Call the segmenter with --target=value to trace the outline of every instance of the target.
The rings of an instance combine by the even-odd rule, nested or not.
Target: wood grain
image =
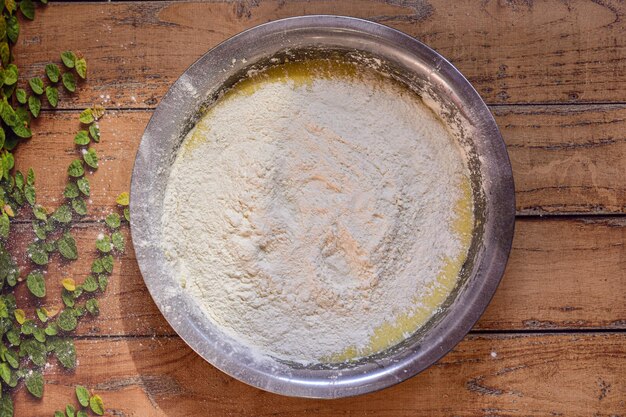
[[[54,367],[46,372],[45,394],[42,401],[33,400],[21,389],[16,396],[16,416],[47,416],[69,402],[76,403],[72,390],[77,382],[93,389],[104,398],[108,416],[141,417],[252,416],[256,417],[313,415],[323,417],[375,415],[379,417],[452,416],[525,416],[612,417],[623,416],[626,409],[626,334],[578,334],[574,335],[542,335],[470,336],[434,366],[414,378],[384,391],[359,397],[339,400],[308,400],[283,397],[257,390],[227,376],[206,363],[178,338],[140,338],[81,340],[77,347],[80,364],[75,373],[66,373]]]
[[[505,276],[491,304],[474,329],[481,330],[550,330],[603,328],[608,329],[626,329],[626,244],[626,218],[596,219],[521,219],[517,222],[513,248]],[[81,335],[127,335],[131,336],[174,335],[173,331],[167,324],[149,296],[138,269],[132,247],[116,264],[107,292],[100,300],[101,312],[99,318],[82,320],[76,332]],[[74,263],[61,262],[54,257],[47,275],[48,295],[44,301],[32,300],[23,284],[17,291],[20,304],[31,316],[36,305],[61,306],[59,281],[68,275],[80,282],[90,273],[91,262],[95,255],[94,243],[97,235],[106,229],[103,224],[83,224],[73,228],[81,258]],[[25,273],[30,268],[23,250],[33,237],[29,225],[21,225],[12,246]]]
[[[626,109],[626,105],[602,105],[598,106],[561,106],[497,107],[493,109],[508,148],[514,172],[518,214],[609,214],[626,212]],[[33,126],[34,138],[20,145],[16,154],[17,168],[24,170],[32,166],[36,166],[38,199],[42,205],[53,208],[59,204],[66,181],[66,168],[73,159],[80,156],[73,143],[73,137],[80,127],[76,112],[43,113]],[[114,207],[115,196],[129,189],[134,156],[151,111],[110,111],[101,122],[102,143],[94,145],[101,159],[101,167],[93,176],[89,176],[92,182],[92,213],[89,218],[100,217]]]
[[[89,62],[89,83],[82,85],[83,93],[60,103],[64,107],[80,107],[105,100],[108,105],[139,108],[154,107],[172,82],[195,60],[216,44],[245,29],[278,18],[308,14],[339,14],[365,18],[392,26],[423,41],[452,61],[469,79],[489,103],[566,103],[623,102],[626,95],[626,67],[625,4],[619,0],[554,2],[546,1],[457,1],[452,5],[444,0],[352,0],[337,2],[326,0],[293,1],[273,0],[247,0],[231,2],[209,2],[54,3],[38,9],[37,20],[23,24],[16,55],[26,78],[42,74],[46,63],[57,58],[61,51],[81,47]]]

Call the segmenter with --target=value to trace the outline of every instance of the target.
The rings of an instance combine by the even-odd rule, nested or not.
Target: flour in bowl
[[[411,334],[428,320],[451,292],[467,255],[473,222],[472,203],[467,170],[460,148],[439,118],[411,90],[370,70],[350,64],[322,60],[281,65],[239,83],[213,105],[186,137],[172,167],[165,198],[162,241],[176,278],[211,320],[241,342],[270,356],[306,363],[351,359],[385,349]]]

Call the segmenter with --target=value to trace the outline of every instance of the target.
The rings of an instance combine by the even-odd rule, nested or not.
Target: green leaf
[[[64,196],[67,198],[74,198],[79,196],[79,189],[76,183],[72,182],[69,182],[66,186],[64,192]]]
[[[116,229],[120,227],[121,220],[119,214],[115,213],[110,213],[105,219],[105,223],[112,229]]]
[[[0,237],[5,239],[8,238],[10,229],[10,221],[8,216],[6,213],[2,213],[0,217]]]
[[[21,328],[21,333],[24,335],[32,335],[34,331],[35,327],[33,320],[29,319],[24,319]],[[22,315],[21,314],[15,317],[19,324],[19,320],[20,321],[18,317]],[[16,312],[18,311],[20,310],[16,310]]]
[[[74,139],[75,144],[83,146],[84,145],[88,145],[90,142],[89,133],[85,130],[80,130],[76,135]]]
[[[16,90],[16,97],[18,101],[21,104],[25,104],[27,101],[27,97],[25,89],[19,88],[17,89]]]
[[[130,212],[128,207],[125,207],[123,212],[125,220],[129,222],[130,222]]]
[[[27,251],[28,255],[32,262],[38,265],[46,265],[48,262],[48,254],[43,247],[44,246],[37,243],[32,243],[28,246]]]
[[[34,186],[30,185],[26,185],[24,189],[24,195],[28,203],[32,206],[35,204],[36,194]]]
[[[75,92],[76,88],[76,80],[73,74],[69,72],[67,72],[63,74],[62,78],[62,82],[65,88],[70,92]]]
[[[59,410],[55,411],[54,416],[55,417],[66,417],[65,413],[62,411],[57,411]]]
[[[11,14],[17,10],[17,6],[15,0],[5,0],[4,3],[4,4],[6,8],[10,15]]]
[[[63,338],[58,340],[55,349],[55,353],[60,363],[67,369],[71,369],[75,368],[76,364],[76,352],[74,343],[71,338]]]
[[[76,415],[76,417],[88,417],[88,416],[87,412],[83,410],[79,410]]]
[[[50,253],[56,251],[56,243],[55,241],[51,241],[49,242],[44,242],[43,246],[46,251],[46,252]]]
[[[114,231],[111,237],[112,243],[114,248],[122,253],[125,249],[125,240],[123,234],[119,231]]]
[[[13,403],[10,395],[6,394],[0,398],[0,417],[13,417],[14,410],[13,407]]]
[[[11,56],[9,47],[7,42],[1,42],[0,45],[0,59],[2,63],[3,67],[5,67],[5,68],[9,65],[10,59]]]
[[[11,41],[12,43],[16,43],[17,40],[19,36],[20,29],[19,22],[16,16],[13,15],[8,18],[6,28],[7,36]]]
[[[96,259],[92,262],[91,271],[98,274],[102,273],[105,271],[104,267],[102,263],[102,259],[98,258],[99,259]]]
[[[86,292],[94,292],[98,290],[98,284],[94,276],[92,275],[88,275],[82,285],[83,290]]]
[[[36,314],[39,320],[43,323],[44,323],[48,321],[48,317],[44,311],[40,308],[36,308]]]
[[[77,179],[77,186],[80,191],[86,196],[90,196],[90,184],[88,179],[84,177]]]
[[[86,309],[91,315],[96,316],[99,314],[99,309],[98,300],[94,298],[93,298],[86,301],[85,306]]]
[[[73,260],[77,259],[78,255],[75,239],[73,237],[68,231],[57,241],[57,246],[60,254],[66,259]]]
[[[44,227],[40,224],[40,222],[36,220],[32,222],[34,232],[36,237],[41,240],[45,240],[47,236],[47,232],[46,232]]]
[[[8,308],[6,303],[3,298],[2,300],[0,297],[0,317],[3,318],[9,318],[9,313]]]
[[[38,271],[32,271],[27,277],[27,286],[31,293],[37,297],[41,298],[45,297],[46,293],[45,279],[43,274]],[[46,256],[47,259],[47,253]]]
[[[46,337],[44,329],[37,327],[34,330],[33,335],[36,340],[42,343],[43,343],[46,341]]]
[[[96,150],[94,148],[90,148],[85,152],[83,154],[83,158],[87,165],[94,169],[98,169],[98,158]]]
[[[35,8],[33,3],[32,0],[22,0],[19,4],[20,10],[25,17],[30,20],[34,19],[35,12]]]
[[[59,67],[55,64],[51,63],[46,65],[45,69],[46,75],[47,75],[49,80],[54,83],[58,82],[60,77],[60,71]]]
[[[29,392],[34,396],[38,398],[42,398],[44,387],[44,379],[42,374],[38,371],[32,371],[25,377],[25,384]]]
[[[20,338],[19,334],[14,328],[6,333],[6,337],[10,344],[14,346],[19,346],[21,341]]]
[[[69,309],[64,309],[60,314],[56,322],[59,328],[65,331],[71,331],[75,329],[77,325],[77,319],[73,312]]]
[[[47,336],[54,336],[58,334],[58,328],[57,324],[53,322],[48,324],[45,329],[44,332]]]
[[[63,303],[68,307],[73,307],[75,304],[75,300],[73,294],[65,289],[63,289],[61,294]]]
[[[129,204],[129,196],[128,192],[122,192],[116,199],[116,203],[119,205],[124,206],[128,206]]]
[[[13,85],[17,82],[18,76],[18,67],[13,64],[9,64],[5,70],[4,73],[4,84],[7,85]],[[26,102],[22,103],[23,104]]]
[[[99,275],[98,278],[98,285],[100,289],[102,292],[106,291],[106,289],[108,285],[108,279],[106,275]]]
[[[81,123],[85,124],[89,124],[95,121],[91,108],[86,108],[88,109],[83,110],[79,116],[79,119]]]
[[[47,99],[49,103],[52,107],[57,107],[58,103],[59,97],[58,89],[56,87],[48,86],[47,86],[45,90]]]
[[[89,400],[89,405],[91,409],[95,414],[99,415],[103,415],[104,413],[104,407],[103,402],[100,396],[98,395],[93,395]]]
[[[61,223],[69,223],[72,219],[72,215],[70,207],[66,204],[59,207],[57,209],[52,215],[51,217],[55,220]]]
[[[87,68],[87,64],[85,59],[84,58],[80,58],[75,61],[75,67],[76,71],[81,78],[84,79],[86,78]]]
[[[36,218],[40,220],[45,221],[47,220],[47,210],[42,206],[38,204],[35,204],[33,208],[33,213],[35,217]]]
[[[44,85],[42,80],[38,77],[34,77],[29,80],[29,84],[33,92],[38,95],[43,94],[44,89]]]
[[[81,198],[76,198],[72,200],[72,207],[77,214],[82,215],[86,215],[87,213],[87,208],[85,200]]]
[[[100,238],[96,240],[96,248],[101,252],[106,253],[110,252],[112,248],[111,245],[111,241],[108,235],[105,235]]]
[[[22,341],[20,345],[20,356],[28,356],[33,363],[38,366],[44,366],[46,362],[47,351],[45,344],[39,342],[34,339],[27,339]]]
[[[6,137],[4,129],[1,126],[0,129],[0,148],[2,148],[4,146]]]
[[[6,35],[6,28],[7,30],[6,21],[3,15],[2,18],[0,20],[0,38],[4,38]]]
[[[19,357],[16,351],[15,351],[11,349],[7,349],[5,353],[5,357],[10,366],[14,369],[17,369],[19,366]]]
[[[100,130],[98,125],[94,123],[89,126],[89,132],[94,141],[94,142],[98,143],[100,140]]]
[[[36,96],[30,96],[28,99],[28,103],[29,109],[34,117],[37,118],[40,113],[41,107],[41,100]]]
[[[27,178],[26,180],[28,185],[34,185],[35,183],[35,173],[33,169],[31,168],[30,167],[27,174]]]
[[[66,406],[66,413],[67,417],[75,417],[75,411],[76,411],[73,405],[69,404],[67,405]]]
[[[84,170],[83,165],[81,160],[77,159],[76,159],[69,165],[68,170],[68,175],[72,177],[80,177],[84,175]]]
[[[11,378],[11,371],[10,366],[6,363],[1,363],[0,366],[0,376],[5,383],[9,382]]]
[[[2,101],[0,105],[0,116],[2,119],[8,126],[13,127],[21,121],[17,116],[13,108],[6,101]]]
[[[20,170],[16,171],[16,172],[14,176],[15,182],[16,187],[22,191],[25,183],[25,179]]]
[[[12,131],[19,137],[24,139],[32,137],[32,133],[26,123],[18,119],[17,123],[13,126],[11,126]]]
[[[90,393],[89,392],[84,386],[78,385],[77,385],[75,389],[76,395],[79,402],[83,407],[87,407],[89,404]]]
[[[64,64],[67,68],[74,68],[76,59],[76,55],[71,51],[66,51],[62,53],[61,54],[61,58]]]
[[[114,264],[114,259],[112,255],[108,255],[101,258],[102,264],[103,267],[106,272],[111,273],[113,272]]]

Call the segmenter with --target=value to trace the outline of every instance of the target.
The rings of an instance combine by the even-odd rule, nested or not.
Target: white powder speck
[[[496,358],[497,356],[497,352],[493,351],[492,351],[490,355],[491,355],[492,358]]]

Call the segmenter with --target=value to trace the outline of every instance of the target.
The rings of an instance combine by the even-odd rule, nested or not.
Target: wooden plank
[[[145,417],[170,416],[295,416],[314,415],[323,417],[375,415],[379,417],[450,416],[606,416],[623,416],[626,409],[626,334],[607,334],[470,336],[434,366],[417,376],[392,388],[368,395],[338,400],[309,400],[285,397],[260,391],[228,377],[202,360],[178,338],[148,339],[143,338],[80,340],[77,347],[80,365],[74,373],[65,373],[55,366],[45,372],[46,386],[43,400],[36,401],[21,389],[15,397],[17,416],[48,416],[69,402],[75,404],[74,385],[83,384],[103,396],[108,416]]]
[[[274,19],[307,14],[338,14],[366,18],[392,26],[425,42],[452,61],[469,79],[489,103],[556,103],[623,102],[626,95],[626,43],[624,17],[626,6],[619,0],[589,2],[581,0],[563,2],[457,1],[452,8],[446,0],[353,0],[337,2],[328,0],[295,1],[262,0],[261,1],[205,2],[55,3],[38,9],[36,21],[23,24],[16,54],[25,79],[42,74],[46,62],[57,59],[61,50],[81,48],[89,60],[89,82],[80,87],[85,91],[70,101],[62,99],[61,107],[80,107],[102,101],[121,107],[154,107],[171,83],[193,62],[214,45],[245,29]]]
[[[529,106],[497,107],[493,109],[507,145],[514,171],[518,214],[553,214],[574,213],[609,214],[626,212],[626,105],[609,105],[605,106]],[[80,156],[73,144],[73,137],[80,127],[76,113],[72,112],[43,113],[33,125],[34,138],[20,145],[16,154],[17,168],[24,170],[31,166],[37,167],[38,202],[48,207],[56,207],[61,201],[62,192],[66,182],[66,168],[72,160]],[[102,143],[95,145],[101,158],[101,168],[92,177],[92,218],[100,216],[114,206],[115,195],[129,190],[134,156],[151,111],[112,111],[101,121]]]
[[[626,218],[607,219],[520,219],[516,224],[516,233],[506,274],[492,302],[475,329],[483,330],[594,329],[626,329],[626,305],[624,299],[626,285]],[[81,335],[173,335],[173,331],[166,323],[147,292],[137,266],[131,247],[117,263],[106,294],[100,299],[100,316],[96,319],[84,319],[76,331]],[[54,257],[47,275],[48,296],[44,301],[34,300],[23,285],[17,290],[19,305],[32,316],[34,305],[60,306],[60,280],[68,274],[80,282],[90,273],[91,262],[95,255],[94,243],[97,235],[106,228],[101,224],[82,224],[73,230],[81,256],[75,263],[61,263]],[[29,265],[23,250],[33,238],[29,225],[20,225],[12,244],[25,276]]]

